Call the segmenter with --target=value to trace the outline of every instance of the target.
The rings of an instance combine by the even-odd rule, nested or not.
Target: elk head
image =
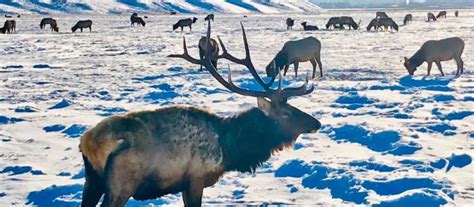
[[[414,71],[415,72],[417,68],[411,64],[410,63],[409,59],[406,57],[404,57],[404,65],[407,70],[409,74],[410,75],[414,75]]]
[[[217,72],[217,69],[212,62],[210,44],[211,28],[210,21],[208,21],[207,41],[206,46],[207,48],[205,57],[202,61],[189,57],[184,38],[184,53],[180,56],[193,63],[203,65],[218,82],[231,91],[241,95],[247,96],[256,97],[258,102],[258,108],[274,121],[280,126],[280,130],[290,136],[295,138],[302,133],[312,133],[317,131],[321,126],[320,122],[310,115],[294,107],[287,103],[288,98],[295,96],[301,96],[309,94],[314,90],[314,86],[308,87],[308,76],[304,85],[294,88],[282,88],[282,76],[280,71],[279,73],[278,86],[276,90],[271,87],[277,76],[273,76],[269,82],[265,82],[259,75],[254,66],[251,60],[250,53],[245,30],[241,22],[243,35],[243,39],[245,50],[245,58],[241,59],[229,54],[225,46],[219,36],[217,37],[223,52],[219,57],[226,59],[234,63],[245,66],[258,84],[262,87],[263,91],[257,91],[240,88],[233,83],[230,70],[227,81]]]

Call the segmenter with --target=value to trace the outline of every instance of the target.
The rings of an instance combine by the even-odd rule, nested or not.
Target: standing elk
[[[440,11],[436,17],[438,19],[442,17],[447,18],[447,12],[445,11]]]
[[[207,21],[212,20],[214,23],[214,14],[210,14],[206,16],[204,20]]]
[[[344,25],[348,25],[349,29],[354,29],[354,30],[358,29],[361,21],[359,21],[359,24],[356,23],[352,17],[346,16],[342,16],[340,17],[331,17],[328,21],[326,25],[327,30],[328,29],[332,27],[337,28],[344,29]]]
[[[455,17],[458,17],[459,15],[459,11],[456,10],[454,14],[455,14]]]
[[[399,28],[399,27],[396,23],[392,18],[379,18],[377,22],[377,28],[379,28],[383,27],[385,32],[386,31],[387,31],[389,27],[393,30],[394,28],[397,32]]]
[[[320,41],[313,37],[308,37],[303,39],[295,41],[289,41],[285,43],[283,47],[266,67],[266,72],[268,77],[274,77],[284,68],[284,75],[286,75],[290,65],[294,64],[295,73],[295,77],[297,77],[297,73],[300,62],[305,62],[310,61],[313,67],[313,72],[312,77],[314,80],[316,71],[316,66],[319,65],[320,73],[320,77],[323,77],[321,58],[320,60],[321,45]]]
[[[428,75],[430,75],[431,68],[434,61],[443,77],[444,75],[442,70],[441,61],[446,61],[454,59],[457,65],[457,69],[456,76],[457,76],[463,73],[463,62],[461,58],[465,45],[463,40],[457,37],[452,37],[454,38],[449,38],[435,41],[435,40],[428,41],[424,43],[420,49],[410,58],[404,58],[404,66],[408,71],[409,75],[413,75],[417,68],[419,66],[425,62],[429,63],[428,64]]]
[[[59,27],[58,29],[57,21],[55,19],[51,18],[43,18],[40,23],[40,29],[44,29],[46,25],[50,25],[51,32],[52,31],[59,32]]]
[[[432,21],[436,21],[437,20],[436,16],[432,13],[428,13],[427,15],[428,21],[427,19],[428,22]]]
[[[287,18],[286,20],[287,30],[292,30],[292,28],[294,25],[295,20],[291,18]]]
[[[210,55],[211,62],[213,66],[217,68],[217,62],[220,57],[219,56],[219,46],[216,40],[215,40],[211,38],[209,41],[209,47],[206,46],[207,42],[207,37],[201,37],[198,44],[199,54],[200,58],[199,60],[192,57],[188,55],[186,41],[183,37],[183,43],[185,52],[182,54],[174,54],[168,55],[168,57],[175,58],[182,58],[194,64],[198,64],[201,65],[200,70],[202,70],[203,65],[201,64],[204,59],[206,54]],[[209,52],[207,51],[210,50]]]
[[[304,31],[314,31],[320,29],[315,25],[308,25],[307,22],[302,22],[301,24],[303,27]]]
[[[307,87],[308,79],[302,87],[294,88],[282,88],[280,78],[277,90],[271,88],[275,78],[266,84],[258,74],[251,60],[246,34],[243,25],[242,26],[246,58],[239,59],[227,52],[222,44],[224,58],[232,62],[245,66],[264,91],[256,91],[240,88],[233,83],[230,75],[227,81],[219,74],[211,62],[210,55],[206,55],[202,63],[215,79],[230,91],[245,96],[256,97],[258,106],[232,117],[224,118],[203,110],[192,107],[171,107],[148,111],[143,111],[107,118],[85,133],[81,138],[80,145],[85,167],[85,182],[82,201],[82,206],[95,206],[104,192],[103,206],[124,206],[130,197],[139,200],[151,199],[165,195],[181,192],[185,206],[200,206],[202,202],[203,189],[216,183],[223,174],[229,171],[252,172],[270,158],[272,154],[291,146],[301,134],[318,132],[322,124],[310,115],[287,103],[289,97],[302,96],[312,92],[314,87]],[[207,39],[210,40],[211,26],[209,21]]]
[[[0,27],[0,32],[4,34],[6,33],[9,34],[14,33],[16,30],[16,21],[14,20],[6,20],[3,27],[1,29]]]
[[[133,13],[130,18],[131,24],[131,26],[134,26],[136,22],[138,25],[142,25],[144,28],[146,24],[144,20],[140,17],[139,18],[137,13]]]
[[[378,24],[378,20],[380,19],[375,18],[374,19],[373,18],[367,27],[367,31],[370,31],[373,27],[374,31],[378,31],[379,27]]]
[[[407,25],[407,24],[412,22],[413,16],[412,14],[407,14],[404,19],[403,23],[405,24],[403,25]]]
[[[78,21],[71,29],[73,33],[79,28],[82,33],[84,28],[89,28],[90,32],[92,31],[91,26],[92,28],[92,23],[94,23],[90,20],[80,20],[82,21]]]
[[[173,25],[173,31],[177,29],[179,26],[181,29],[181,31],[183,31],[183,27],[189,27],[191,32],[192,28],[192,24],[196,22],[199,19],[195,17],[193,19],[189,18],[184,19],[180,19],[177,23]]]
[[[385,13],[387,12],[376,12],[376,18],[389,18],[389,16]]]

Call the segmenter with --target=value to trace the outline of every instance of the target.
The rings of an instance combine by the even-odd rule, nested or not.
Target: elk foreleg
[[[200,207],[202,202],[202,197],[204,185],[203,180],[202,178],[191,178],[188,188],[182,193],[183,199],[185,206],[186,207]]]
[[[430,74],[432,66],[432,62],[428,62],[427,76],[430,76]]]
[[[289,68],[289,64],[287,65],[285,65],[284,72],[284,74],[282,75],[286,76],[286,74]],[[278,75],[278,73],[280,69],[278,68],[275,74],[276,75]]]
[[[444,75],[444,74],[442,70],[442,67],[440,61],[435,61],[436,64],[438,68],[442,75],[443,77]]]

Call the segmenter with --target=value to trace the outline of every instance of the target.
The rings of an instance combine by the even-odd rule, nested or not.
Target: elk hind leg
[[[107,161],[104,174],[105,180],[106,180],[105,189],[104,206],[109,207],[124,206],[128,200],[133,195],[145,176],[144,175],[146,171],[144,163],[145,158],[140,157],[139,153],[131,149],[129,149],[125,146],[120,146],[115,152],[110,155]]]
[[[440,61],[435,61],[436,64],[442,76],[444,76],[444,74],[442,70],[442,67]]]
[[[315,58],[311,59],[310,61],[313,67],[312,76],[313,80],[315,78],[316,66],[317,63],[316,62]]]
[[[463,73],[464,65],[463,67],[463,62],[460,56],[458,57],[456,57],[454,58],[456,62],[457,66],[457,71],[456,76],[457,76]]]
[[[104,193],[104,186],[100,176],[98,174],[92,167],[87,158],[83,156],[84,163],[85,167],[85,177],[86,181],[84,185],[83,195],[82,200],[81,207],[95,207]]]
[[[202,202],[202,198],[203,190],[204,186],[203,179],[193,178],[191,178],[188,188],[182,193],[183,199],[183,200],[185,207],[200,207]]]

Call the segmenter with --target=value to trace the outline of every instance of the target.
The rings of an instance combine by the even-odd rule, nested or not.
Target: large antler
[[[208,49],[204,59],[201,63],[211,74],[214,78],[224,86],[230,90],[239,94],[247,96],[260,97],[267,97],[273,101],[282,102],[286,102],[287,99],[292,96],[300,96],[305,95],[310,93],[315,89],[312,85],[308,90],[307,86],[308,82],[308,77],[306,77],[305,84],[300,87],[294,88],[288,88],[282,89],[282,77],[280,72],[279,77],[279,81],[277,90],[271,89],[270,87],[273,83],[275,78],[274,76],[269,83],[265,83],[260,77],[251,61],[249,47],[244,27],[242,23],[241,24],[246,57],[242,59],[239,59],[232,55],[228,53],[226,48],[219,36],[218,39],[221,46],[224,53],[218,57],[224,58],[232,62],[246,66],[254,78],[258,83],[265,91],[255,91],[239,88],[232,82],[231,73],[229,70],[229,76],[227,81],[218,73],[216,67],[212,64],[210,56],[210,47],[211,25],[210,21],[208,21],[207,41],[206,46]]]
[[[186,41],[185,37],[183,35],[183,50],[184,50],[183,54],[174,54],[168,55],[168,57],[175,58],[182,58],[194,64],[198,64],[201,65],[201,60],[199,59],[193,58],[193,57],[189,55],[187,48]]]

